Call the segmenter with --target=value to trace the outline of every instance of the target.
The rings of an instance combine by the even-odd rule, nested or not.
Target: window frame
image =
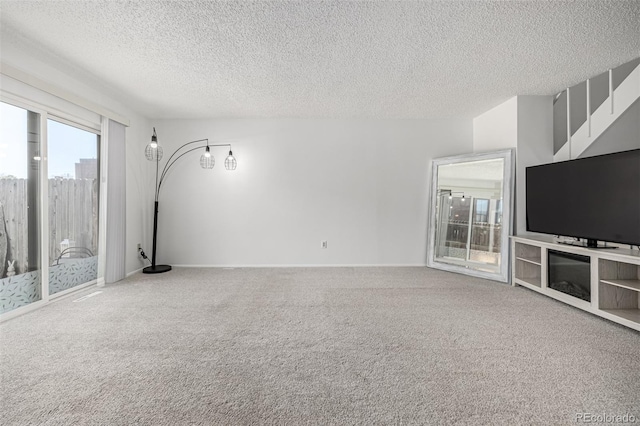
[[[99,123],[79,116],[71,112],[66,112],[63,105],[48,105],[0,89],[0,101],[7,104],[39,114],[40,134],[40,152],[41,158],[39,203],[40,203],[40,242],[41,299],[5,313],[0,314],[0,322],[7,320],[42,307],[53,301],[62,299],[76,292],[92,285],[104,283],[104,239],[106,235],[106,179],[101,174],[106,164],[106,149],[103,137],[105,124],[109,120],[101,116]],[[48,179],[49,160],[48,143],[48,123],[49,119],[96,134],[98,138],[98,177],[99,181],[98,206],[98,274],[97,279],[57,293],[53,295],[49,295],[49,266],[51,262],[48,251],[50,235],[48,206],[49,202]],[[60,100],[61,104],[69,101]]]

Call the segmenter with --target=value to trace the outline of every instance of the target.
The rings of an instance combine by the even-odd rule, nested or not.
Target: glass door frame
[[[0,315],[0,321],[4,321],[39,308],[54,300],[59,299],[89,286],[103,282],[104,278],[104,243],[106,219],[104,213],[106,212],[105,181],[102,176],[98,176],[99,184],[98,253],[99,265],[97,279],[57,293],[53,295],[49,295],[49,266],[51,262],[49,258],[49,230],[48,151],[48,120],[50,119],[97,134],[99,141],[99,171],[104,170],[106,148],[102,138],[103,129],[106,119],[99,124],[80,118],[74,115],[4,91],[0,91],[0,102],[8,104],[39,114],[40,136],[40,191],[39,195],[40,213],[40,232],[39,241],[40,245],[41,299],[7,312]]]
[[[80,130],[90,133],[96,136],[96,154],[98,158],[97,170],[98,190],[97,204],[98,220],[98,226],[97,233],[98,243],[96,247],[96,254],[99,265],[103,257],[100,242],[104,238],[100,231],[101,227],[101,220],[102,216],[101,205],[103,203],[101,179],[100,179],[102,152],[102,138],[100,132],[93,128],[65,119],[53,114],[49,114],[47,124],[51,121]],[[52,301],[57,298],[73,292],[76,290],[98,282],[100,277],[105,275],[100,275],[100,266],[98,265],[97,278],[61,291],[56,292],[53,294],[49,293],[49,297]],[[49,147],[49,133],[47,133],[47,152],[50,152]],[[48,212],[50,206],[51,200],[48,198],[46,207]],[[49,259],[49,267],[52,267],[52,259]],[[51,291],[51,284],[50,281],[48,290]],[[51,238],[51,230],[49,229],[49,238]],[[51,279],[51,273],[46,277]],[[46,242],[50,244],[51,240]],[[55,153],[50,154],[55,155]]]

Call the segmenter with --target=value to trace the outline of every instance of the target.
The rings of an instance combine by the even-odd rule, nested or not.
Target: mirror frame
[[[428,234],[427,267],[508,283],[510,282],[510,252],[509,239],[513,230],[515,159],[515,149],[502,150],[445,157],[432,160],[432,174]],[[502,224],[506,226],[501,235],[501,262],[499,272],[495,273],[477,270],[467,267],[437,261],[435,257],[436,209],[438,189],[438,170],[440,166],[469,162],[487,160],[504,159],[502,194],[503,206]]]

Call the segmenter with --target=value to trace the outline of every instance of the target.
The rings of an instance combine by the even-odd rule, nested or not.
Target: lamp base
[[[153,266],[149,266],[144,268],[142,272],[148,274],[162,273],[170,271],[173,268],[169,265],[156,265],[155,267]]]

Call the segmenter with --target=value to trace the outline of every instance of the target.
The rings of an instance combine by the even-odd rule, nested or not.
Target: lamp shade
[[[205,151],[205,153],[201,155],[200,160],[200,164],[202,168],[207,169],[211,169],[213,168],[215,164],[215,160],[213,156],[212,156],[210,152],[210,148],[207,144]]]
[[[153,147],[151,143],[146,146],[145,150],[145,154],[146,158],[150,161],[159,161],[162,159],[163,155],[163,150],[161,146],[156,143],[156,147]]]
[[[163,155],[163,150],[158,144],[156,131],[154,126],[153,133],[150,143],[146,146],[145,150],[145,154],[146,158],[150,161],[155,161],[157,162],[161,160]]]
[[[235,158],[233,157],[232,152],[230,149],[228,157],[226,157],[225,162],[225,168],[228,170],[235,170],[237,166],[237,162]]]

